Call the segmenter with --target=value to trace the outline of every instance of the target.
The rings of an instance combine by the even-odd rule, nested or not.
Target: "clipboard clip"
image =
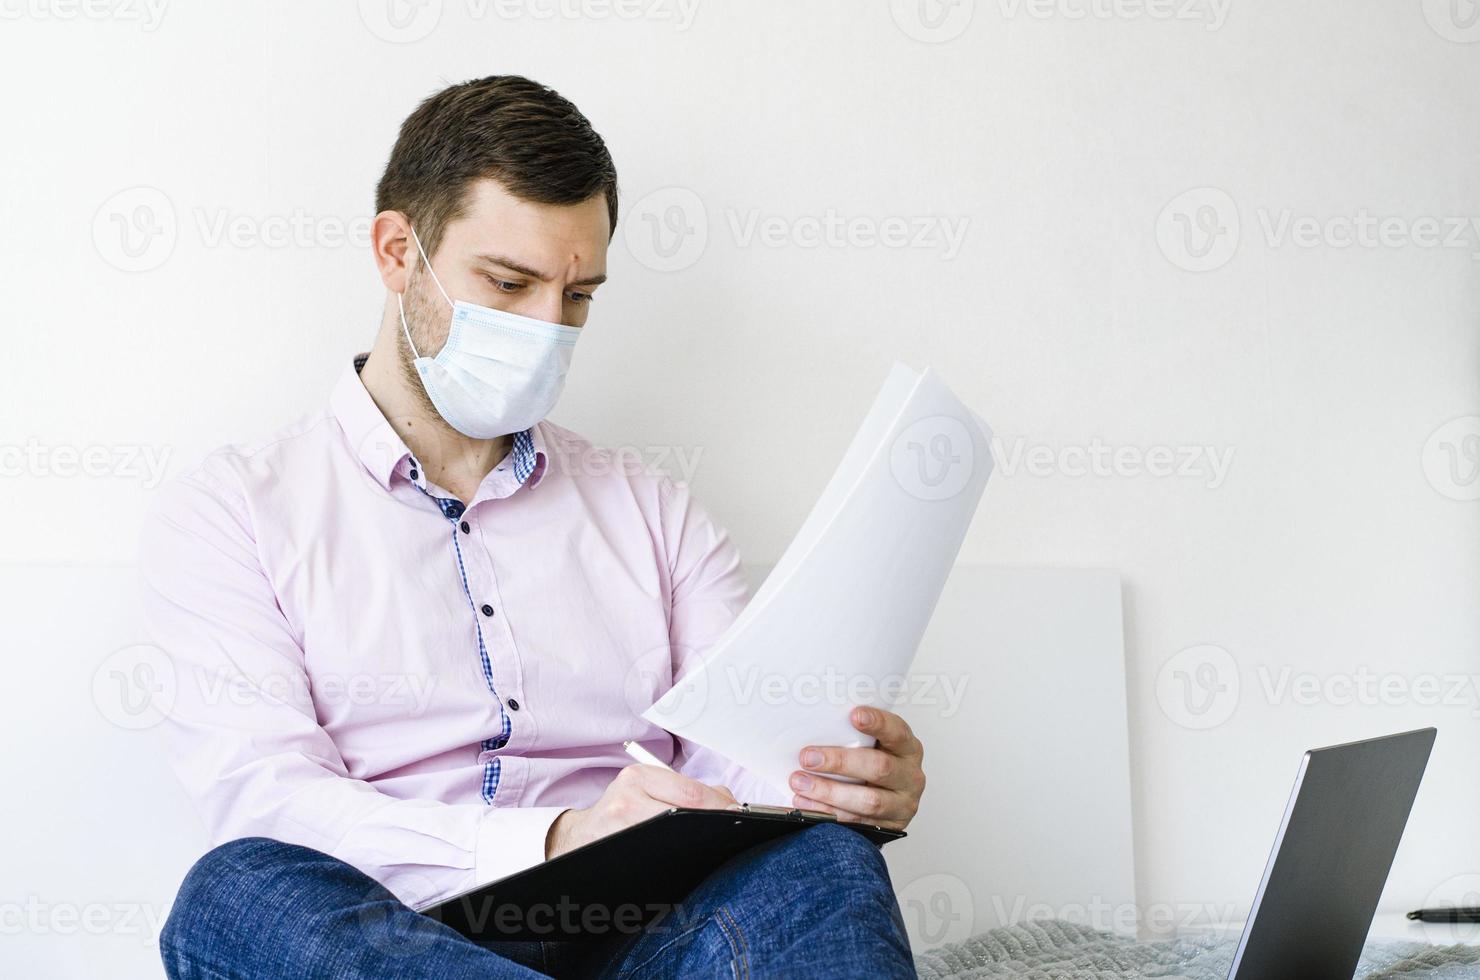
[[[793,817],[806,819],[836,822],[836,815],[827,812],[807,809],[743,803],[738,803],[725,808],[731,811]]]

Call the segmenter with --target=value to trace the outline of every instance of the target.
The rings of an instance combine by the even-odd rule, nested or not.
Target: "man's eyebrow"
[[[526,275],[543,282],[549,281],[552,277],[548,274],[544,273],[515,261],[505,256],[491,255],[478,255],[477,260],[485,263],[498,265],[520,274]],[[572,282],[568,285],[598,285],[606,281],[607,277],[604,273]]]

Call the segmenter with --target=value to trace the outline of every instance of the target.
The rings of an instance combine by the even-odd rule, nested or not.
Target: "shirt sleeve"
[[[316,719],[303,650],[281,610],[258,555],[250,514],[229,466],[208,466],[163,488],[146,518],[140,554],[144,615],[152,640],[173,665],[175,695],[160,725],[176,772],[216,844],[251,835],[312,847],[357,867],[416,908],[544,861],[546,831],[563,808],[491,808],[480,802],[461,804],[388,797],[363,780],[351,778],[337,747]]]
[[[686,490],[665,477],[659,486],[671,585],[670,639],[675,683],[699,666],[748,601],[750,593],[739,554],[728,534]],[[738,801],[767,805],[791,805],[794,793],[784,787],[777,787],[715,751],[676,736],[677,749],[673,768],[708,785],[725,785]]]

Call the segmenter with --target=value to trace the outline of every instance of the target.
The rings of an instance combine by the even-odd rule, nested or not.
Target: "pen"
[[[672,768],[663,762],[635,741],[628,740],[623,743],[624,750],[635,760],[641,764],[653,766],[673,772]]]
[[[833,813],[787,807],[761,806],[750,804],[735,803],[730,805],[725,809],[740,811],[786,815],[804,814],[818,820],[836,821],[836,817]],[[627,740],[622,743],[625,751],[640,764],[655,766],[671,772],[675,771],[635,741]]]
[[[1455,923],[1480,923],[1480,907],[1445,907],[1415,910],[1407,913],[1407,919],[1428,922]]]

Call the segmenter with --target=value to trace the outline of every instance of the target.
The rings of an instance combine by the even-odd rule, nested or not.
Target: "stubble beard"
[[[422,356],[431,357],[434,342],[429,336],[429,327],[437,313],[436,305],[443,302],[438,296],[434,304],[428,293],[419,267],[411,276],[403,297],[406,325]],[[429,396],[414,363],[415,355],[404,330],[396,334],[399,367],[408,388],[413,394],[425,421],[439,427],[448,427]]]

